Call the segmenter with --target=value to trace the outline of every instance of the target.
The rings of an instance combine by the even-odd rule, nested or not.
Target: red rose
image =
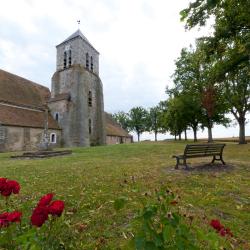
[[[0,214],[0,228],[3,227],[7,227],[9,223],[9,220],[8,222],[7,218],[9,214],[10,213],[6,212],[2,214]]]
[[[35,208],[33,212],[31,217],[31,221],[32,225],[39,227],[41,227],[48,218],[48,208],[43,206],[39,206]]]
[[[5,189],[7,179],[5,178],[0,178],[0,191],[1,193],[3,189],[4,191],[4,187]]]
[[[226,231],[223,227],[219,232],[219,233],[223,238],[226,234]]]
[[[12,194],[10,193],[18,194],[20,190],[20,186],[18,182],[14,180],[6,180],[6,181],[2,188],[1,193],[4,196],[9,196]]]
[[[40,200],[37,205],[38,206],[48,206],[52,200],[54,195],[53,193],[49,193],[49,194],[44,195]]]
[[[211,220],[210,225],[215,229],[218,231],[219,231],[225,227],[219,222],[221,221],[218,220]]]
[[[20,222],[21,220],[22,213],[18,211],[14,211],[14,212],[9,213],[7,217],[7,220],[10,222]]]
[[[49,208],[49,214],[54,215],[61,216],[62,213],[64,209],[64,202],[60,200],[55,200],[57,201],[53,201],[49,206],[48,210]]]

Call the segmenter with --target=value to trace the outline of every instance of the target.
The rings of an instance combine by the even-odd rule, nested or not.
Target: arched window
[[[55,113],[55,120],[58,121],[59,121],[59,113]]]
[[[89,121],[89,125],[88,123],[89,127],[89,134],[93,133],[92,132],[92,122],[90,118]]]
[[[56,138],[57,140],[56,136],[56,133],[51,133],[50,136],[50,143],[56,143]]]
[[[67,52],[65,50],[64,55],[64,70],[67,66]]]
[[[69,66],[71,66],[72,61],[71,50],[69,50]]]
[[[91,63],[91,71],[93,71],[93,59],[92,55],[90,59]]]
[[[92,93],[93,92],[89,91],[88,96],[88,106],[91,107],[92,107]]]
[[[90,54],[86,53],[86,68],[89,69],[89,55]]]

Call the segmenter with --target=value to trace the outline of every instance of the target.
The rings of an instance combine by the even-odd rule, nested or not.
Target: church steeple
[[[100,145],[105,144],[105,125],[104,114],[103,91],[102,82],[98,75],[99,71],[99,54],[95,48],[90,43],[79,29],[57,46],[57,69],[52,78],[51,99],[49,102],[50,111],[53,116],[58,122],[63,131],[63,141],[66,146],[79,146]]]
[[[98,75],[99,73],[99,53],[93,46],[80,30],[79,28],[76,32],[75,32],[61,43],[60,44],[56,46],[57,50],[57,70],[65,70],[69,68],[73,65],[79,65],[84,67],[88,70]]]

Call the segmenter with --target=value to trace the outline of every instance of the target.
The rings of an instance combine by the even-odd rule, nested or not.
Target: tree
[[[177,59],[175,72],[173,76],[175,87],[172,91],[174,95],[183,95],[187,97],[185,102],[188,107],[188,101],[192,102],[191,107],[195,109],[191,111],[191,116],[194,117],[193,111],[195,110],[197,113],[195,121],[201,124],[201,128],[208,127],[208,141],[212,143],[212,128],[214,123],[226,125],[229,120],[225,118],[225,114],[228,108],[223,104],[225,103],[220,88],[217,83],[210,82],[213,74],[212,67],[213,63],[212,59],[206,56],[206,40],[202,39],[198,39],[196,45],[196,49],[191,48],[181,50],[181,56]],[[198,126],[194,125],[195,131]],[[198,108],[194,106],[198,104]],[[216,101],[220,99],[220,102]]]
[[[226,73],[233,72],[238,72],[238,70],[242,68],[242,65],[249,65],[250,45],[249,43],[250,39],[250,0],[197,0],[189,4],[189,7],[181,11],[181,20],[186,22],[186,28],[191,29],[196,26],[204,26],[209,18],[213,17],[215,21],[213,35],[207,38],[208,44],[208,51],[210,55],[216,55],[218,58],[214,66],[214,81],[223,81],[226,77]]]
[[[137,133],[138,141],[140,141],[140,136],[143,132],[147,131],[148,119],[148,114],[147,110],[142,107],[133,107],[129,112],[129,129],[136,132]]]
[[[129,127],[129,118],[128,114],[122,111],[119,111],[119,112],[112,114],[112,117],[121,127],[127,131],[128,131]]]
[[[245,67],[245,68],[239,71],[237,75],[233,74],[232,77],[229,73],[228,79],[224,82],[225,92],[225,96],[228,103],[231,108],[230,110],[232,114],[233,114],[239,125],[239,144],[246,144],[245,134],[246,114],[246,113],[250,111],[250,79],[249,74],[250,71],[248,67]]]
[[[161,120],[162,114],[161,106],[159,105],[149,109],[148,116],[148,130],[149,132],[153,131],[155,136],[155,141],[157,141],[157,134],[165,131],[164,126],[163,128]]]
[[[213,60],[212,70],[210,70],[212,83],[220,82],[225,91],[225,97],[230,107],[229,108],[239,124],[239,143],[241,144],[246,143],[245,136],[245,130],[246,114],[249,110],[249,102],[250,62],[249,58],[250,52],[250,0],[197,0],[190,4],[188,8],[181,11],[182,20],[186,21],[186,28],[191,29],[196,26],[203,26],[212,15],[215,20],[214,31],[212,36],[206,38],[206,55]]]

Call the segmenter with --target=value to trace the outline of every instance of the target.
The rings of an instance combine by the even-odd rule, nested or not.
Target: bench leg
[[[225,164],[226,166],[226,164],[223,159],[221,154],[220,159],[224,166]]]
[[[214,155],[213,158],[211,162],[212,163],[214,163],[216,159],[216,157]]]
[[[221,161],[223,165],[227,165],[226,164],[223,159],[222,154],[218,160],[215,155],[214,157],[213,155],[213,158],[211,162],[212,163],[214,163],[216,161]]]
[[[178,169],[179,163],[179,158],[176,158],[176,162],[175,169]]]
[[[184,165],[186,170],[190,169],[189,168],[186,162],[186,159],[184,157],[183,161],[183,165]]]

